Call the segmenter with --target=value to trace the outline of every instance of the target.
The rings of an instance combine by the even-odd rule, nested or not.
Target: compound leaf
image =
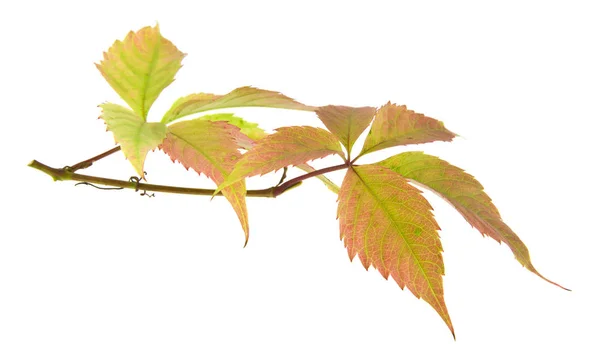
[[[145,121],[150,107],[165,87],[174,81],[174,76],[181,67],[181,62],[185,55],[181,52],[168,40],[161,36],[158,25],[154,27],[145,27],[136,32],[129,32],[124,40],[115,42],[104,55],[103,60],[96,66],[106,80],[128,105]]]
[[[457,135],[445,128],[442,122],[407,109],[406,105],[398,106],[389,102],[378,110],[376,114],[360,155],[395,146],[413,144],[426,143],[436,141],[450,141]]]
[[[315,111],[314,107],[302,104],[278,92],[260,89],[247,86],[236,89],[225,95],[217,95],[205,93],[192,94],[178,99],[167,112],[164,116],[161,122],[168,123],[185,116],[210,110],[226,108],[241,107],[262,107],[279,108],[310,111]]]
[[[340,227],[340,236],[343,240],[351,260],[357,255],[365,268],[373,265],[386,279],[391,275],[401,288],[407,287],[416,297],[424,299],[437,311],[454,335],[453,327],[444,301],[442,279],[444,268],[441,252],[442,248],[438,233],[439,227],[433,217],[430,205],[417,189],[413,187],[399,174],[385,167],[374,165],[362,165],[349,168],[342,184],[338,200],[338,215]]]
[[[159,146],[165,137],[167,129],[165,125],[160,123],[147,123],[138,115],[131,110],[122,106],[110,103],[106,103],[99,106],[102,110],[101,117],[107,126],[107,130],[112,132],[116,143],[120,145],[123,152],[140,176],[144,176],[143,169],[146,156],[149,151],[154,149]]]
[[[560,287],[565,288],[542,276],[535,268],[531,261],[528,249],[522,241],[502,219],[499,212],[492,202],[491,198],[483,191],[483,187],[473,176],[443,160],[436,157],[419,152],[407,152],[396,155],[378,163],[380,165],[387,167],[439,195],[451,204],[470,224],[484,235],[489,236],[499,242],[505,242],[513,252],[517,260],[529,270],[545,280]]]
[[[221,189],[244,178],[256,175],[262,175],[292,165],[296,166],[306,162],[333,154],[337,154],[344,157],[341,147],[336,137],[324,129],[306,126],[292,126],[277,129],[277,132],[259,140],[248,152],[244,154],[224,183],[218,188],[217,192]]]
[[[167,136],[160,148],[174,161],[178,161],[187,169],[191,168],[199,174],[204,174],[218,185],[223,182],[241,156],[236,141],[241,134],[238,128],[225,122],[213,121],[201,119],[193,119],[169,125]],[[223,189],[222,192],[232,206],[236,213],[244,231],[247,243],[249,235],[248,215],[245,198],[246,193],[245,180],[240,180]]]
[[[346,149],[349,155],[354,144],[358,138],[371,122],[376,111],[376,108],[370,107],[365,107],[357,108],[345,106],[341,106],[327,105],[329,106],[319,107],[316,112],[318,116],[330,132],[337,136]]]

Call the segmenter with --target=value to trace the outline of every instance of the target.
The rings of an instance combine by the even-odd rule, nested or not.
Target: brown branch
[[[66,167],[63,169],[67,169],[72,172],[75,172],[80,169],[84,169],[90,167],[95,162],[119,151],[122,147],[118,146],[105,152],[91,158],[75,164],[71,166]]]
[[[204,189],[161,185],[142,183],[137,180],[130,180],[126,181],[75,173],[71,170],[73,167],[67,167],[59,169],[48,166],[36,160],[34,160],[27,165],[41,171],[52,177],[54,181],[66,181],[70,180],[121,188],[158,192],[194,195],[201,195],[214,196],[215,189]],[[265,197],[274,198],[291,189],[300,185],[303,180],[326,173],[342,169],[347,168],[348,164],[344,164],[313,171],[289,180],[277,186],[259,190],[247,190],[246,197]],[[78,166],[92,163],[115,152],[111,150],[89,160],[74,165],[74,167],[84,168]],[[219,192],[217,196],[223,195]]]

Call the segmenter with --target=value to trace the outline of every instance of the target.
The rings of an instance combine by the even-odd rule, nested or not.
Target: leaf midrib
[[[144,121],[146,121],[149,108],[146,111],[146,99],[149,87],[148,86],[152,77],[152,73],[158,62],[159,55],[160,51],[161,37],[159,34],[157,37],[157,42],[156,42],[152,53],[152,57],[148,66],[148,71],[144,75],[143,80],[143,84],[141,98],[141,110]]]
[[[430,291],[432,292],[435,300],[439,307],[444,307],[439,300],[437,296],[433,290],[431,282],[428,276],[425,272],[423,267],[420,261],[416,256],[414,251],[394,219],[390,218],[397,231],[404,241],[405,244],[408,248],[413,259],[417,264],[422,275],[426,280]],[[389,217],[393,216],[390,212],[388,208],[383,204],[382,200],[377,197],[372,189],[368,185],[356,170],[354,167],[352,169],[366,189],[371,195],[373,198]]]

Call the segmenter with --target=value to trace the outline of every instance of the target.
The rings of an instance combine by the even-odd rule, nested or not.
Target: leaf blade
[[[167,124],[177,119],[194,114],[206,111],[225,108],[244,107],[263,107],[280,108],[296,110],[315,111],[314,107],[305,105],[294,100],[278,92],[260,89],[248,86],[238,88],[225,95],[219,95],[204,93],[192,94],[178,99],[165,114],[161,122]]]
[[[319,107],[316,111],[318,117],[325,125],[329,131],[336,135],[347,151],[349,156],[355,142],[364,130],[368,127],[372,120],[377,109],[372,107],[362,107],[358,108],[343,106],[327,105],[329,106]]]
[[[419,152],[405,152],[389,158],[378,163],[397,172],[405,177],[434,192],[451,204],[465,219],[470,225],[476,229],[484,236],[489,236],[499,243],[503,242],[508,245],[517,260],[526,268],[546,281],[561,288],[566,289],[558,284],[542,276],[532,264],[528,249],[518,236],[502,219],[499,212],[489,196],[484,192],[483,187],[474,177],[463,170],[439,158]]]
[[[166,136],[166,125],[159,123],[147,123],[138,115],[131,110],[122,106],[110,103],[106,103],[99,106],[102,110],[100,118],[102,118],[107,126],[107,130],[112,132],[116,143],[120,145],[123,152],[134,168],[140,177],[144,176],[143,169],[145,160],[148,152],[158,147]]]
[[[322,158],[329,155],[337,154],[344,158],[343,152],[337,138],[324,129],[306,126],[291,126],[277,129],[277,132],[257,141],[253,148],[244,154],[224,183],[219,187],[215,193],[232,183],[248,177],[265,174],[291,165],[296,166],[318,158]]]
[[[161,92],[165,88],[174,81],[174,76],[181,67],[181,62],[185,55],[181,52],[168,40],[161,36],[158,25],[154,27],[144,27],[136,32],[130,31],[123,41],[115,41],[108,51],[104,52],[103,59],[96,67],[110,85],[131,108],[145,121],[150,108]]]
[[[254,146],[254,141],[262,138],[268,135],[264,130],[259,127],[257,123],[252,123],[247,121],[242,118],[238,117],[231,113],[222,113],[218,114],[213,114],[203,115],[195,120],[224,121],[239,128],[241,132],[236,134],[236,140],[239,147],[249,150]]]
[[[454,331],[447,308],[444,301],[442,279],[444,268],[441,254],[442,248],[438,233],[439,227],[433,217],[429,203],[422,197],[420,191],[409,185],[403,177],[390,169],[375,165],[362,165],[349,168],[342,184],[338,200],[338,216],[340,227],[340,237],[344,242],[351,260],[357,255],[366,269],[370,266],[375,267],[386,279],[391,275],[401,288],[407,287],[417,298],[422,298],[435,309],[454,335]]]
[[[395,146],[426,143],[436,141],[450,141],[457,135],[445,128],[442,122],[407,109],[405,105],[400,106],[389,103],[378,109],[360,155]]]
[[[212,121],[203,119],[193,119],[169,125],[167,137],[160,147],[174,161],[178,161],[187,169],[191,168],[199,174],[204,174],[218,185],[222,183],[242,154],[238,150],[236,139],[240,133],[238,128],[225,122]],[[246,193],[245,181],[241,180],[222,190],[223,195],[229,202],[237,215],[245,235],[245,244],[249,237],[249,227],[247,207],[245,199]]]

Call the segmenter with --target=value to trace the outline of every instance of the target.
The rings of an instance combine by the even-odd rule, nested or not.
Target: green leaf
[[[483,187],[473,176],[454,166],[434,156],[427,155],[421,152],[408,152],[395,155],[377,164],[389,168],[424,187],[435,192],[451,204],[470,224],[484,235],[487,235],[499,242],[505,242],[513,252],[517,260],[529,270],[545,280],[560,287],[565,288],[542,276],[535,268],[531,261],[528,249],[521,240],[502,219],[499,212],[492,202],[491,198],[483,191]]]
[[[178,99],[167,112],[164,116],[161,122],[168,123],[180,118],[197,113],[216,109],[240,107],[262,107],[279,108],[310,111],[315,111],[314,107],[302,104],[278,92],[259,89],[247,86],[236,89],[225,95],[217,95],[205,93],[192,94]]]
[[[445,128],[442,122],[407,109],[405,105],[399,106],[388,102],[378,110],[376,114],[360,155],[395,146],[426,143],[436,141],[450,141],[457,135]]]
[[[252,123],[245,120],[230,113],[222,113],[218,114],[214,114],[204,115],[198,118],[198,120],[220,121],[224,121],[239,128],[241,132],[244,136],[240,135],[236,143],[242,148],[247,149],[251,149],[254,143],[254,141],[262,138],[268,135],[264,130],[259,127],[257,123]],[[243,137],[247,136],[247,138]]]
[[[185,55],[181,52],[168,40],[162,37],[158,25],[154,27],[145,27],[136,32],[130,32],[123,41],[116,41],[104,55],[103,60],[96,66],[110,85],[133,110],[145,121],[150,107],[165,87],[174,81],[174,77],[181,66],[181,62]]]
[[[444,268],[441,252],[442,248],[438,233],[439,227],[434,219],[430,205],[417,189],[413,187],[399,174],[387,168],[375,165],[362,165],[349,168],[343,181],[339,195],[338,212],[340,236],[344,241],[351,261],[357,254],[365,269],[373,265],[386,279],[391,275],[401,288],[407,287],[417,297],[426,301],[437,311],[454,335],[454,331],[447,308],[444,301],[442,279]]]
[[[357,108],[345,106],[340,106],[328,105],[330,106],[319,107],[316,112],[318,116],[330,132],[337,136],[346,149],[349,155],[354,144],[363,131],[368,127],[371,122],[376,111],[376,108],[370,107],[365,107]]]
[[[187,169],[191,168],[199,174],[204,174],[218,185],[223,182],[241,156],[236,141],[240,133],[238,128],[225,122],[217,122],[201,119],[194,119],[173,124],[168,127],[168,135],[160,147],[174,161],[178,161]],[[245,198],[246,193],[245,180],[240,180],[223,189],[222,192],[232,206],[236,213],[244,231],[247,244],[249,234],[248,216]]]
[[[343,158],[344,154],[338,141],[334,135],[323,129],[306,126],[292,126],[277,129],[277,132],[257,141],[253,148],[244,154],[224,183],[218,188],[217,192],[223,188],[244,178],[256,175],[262,175],[291,165],[295,166],[303,164],[308,161],[334,154],[338,154]]]
[[[120,145],[123,152],[135,169],[139,176],[144,177],[143,169],[146,156],[149,151],[154,149],[159,146],[165,137],[167,128],[164,124],[158,123],[147,123],[138,115],[129,109],[119,105],[106,103],[99,106],[102,110],[101,117],[107,126],[107,130],[112,132],[116,143]]]

